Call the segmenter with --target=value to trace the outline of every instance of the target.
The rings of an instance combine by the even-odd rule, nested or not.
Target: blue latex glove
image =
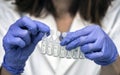
[[[37,43],[41,40],[44,35],[45,34],[49,35],[51,33],[49,33],[50,31],[49,26],[48,28],[45,24],[35,21],[34,21],[27,17],[22,17],[24,18],[19,19],[17,22],[10,26],[10,27],[7,33],[3,39],[3,46],[5,50],[5,54],[4,59],[2,66],[8,70],[8,71],[12,73],[12,75],[16,75],[22,73],[24,70],[25,63],[28,58],[34,50],[36,45],[37,45]]]
[[[118,55],[116,47],[113,42],[109,37],[99,26],[95,25],[90,25],[92,26],[88,26],[80,30],[73,32],[69,32],[65,38],[61,41],[61,44],[62,46],[66,46],[66,49],[69,50],[73,49],[80,46],[82,52],[84,53],[85,57],[92,60],[96,63],[103,66],[110,64],[115,61]]]

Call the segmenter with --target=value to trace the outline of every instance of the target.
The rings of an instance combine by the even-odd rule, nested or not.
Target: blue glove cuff
[[[2,66],[13,75],[19,75],[25,70],[23,69],[16,69],[12,67],[8,66],[4,63],[3,62]]]
[[[102,66],[106,66],[114,62],[114,60],[115,62],[118,56],[118,54],[115,55],[110,59],[109,60],[97,61],[98,60],[94,61],[96,64],[98,64]],[[112,60],[111,61],[111,59],[112,59]]]
[[[13,75],[21,75],[19,74],[23,73],[25,64],[22,60],[22,62],[20,61],[18,62],[17,60],[13,61],[13,62],[8,59],[7,60],[7,55],[5,55],[3,61],[2,66]],[[16,63],[15,64],[15,62],[16,62]]]

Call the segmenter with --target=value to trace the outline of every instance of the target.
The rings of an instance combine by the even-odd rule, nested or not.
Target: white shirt
[[[27,61],[24,72],[22,75],[99,75],[100,67],[100,66],[94,63],[94,62],[87,59],[83,60],[77,59],[79,60],[72,59],[60,58],[46,55],[42,55],[40,52],[40,43],[39,43],[34,51],[30,57]],[[110,6],[105,17],[102,22],[103,28],[106,33],[108,33],[108,34],[114,42],[117,47],[119,54],[120,52],[120,39],[119,41],[120,33],[120,0],[114,0],[116,1],[112,2],[112,6]],[[2,46],[2,39],[3,37],[6,33],[10,25],[14,23],[16,20],[20,18],[19,12],[18,14],[15,10],[14,11],[15,6],[10,4],[9,2],[0,1],[0,35],[0,64],[2,64],[2,60],[4,55],[4,50]],[[31,17],[31,18],[39,21],[44,23],[48,25],[52,30],[57,31],[56,23],[52,15],[49,15],[45,18],[39,18]],[[75,31],[80,29],[84,27],[90,23],[85,22],[77,15],[76,15],[70,29],[70,31]]]

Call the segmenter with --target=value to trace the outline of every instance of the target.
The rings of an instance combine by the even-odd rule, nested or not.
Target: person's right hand
[[[50,34],[50,30],[49,27],[42,23],[37,21],[34,21],[27,17],[23,17],[17,21],[12,25],[10,27],[7,33],[3,39],[3,46],[5,50],[5,54],[2,66],[7,70],[13,75],[19,74],[23,72],[24,70],[25,63],[28,58],[34,50],[36,45],[37,45],[37,43],[41,40],[44,35],[45,34],[49,35]]]

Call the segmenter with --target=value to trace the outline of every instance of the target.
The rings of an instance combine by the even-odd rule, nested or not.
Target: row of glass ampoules
[[[45,36],[43,38],[41,42],[41,53],[44,54],[51,55],[57,57],[63,58],[67,58],[71,59],[69,58],[80,59],[84,59],[85,58],[83,53],[81,52],[79,47],[70,51],[66,50],[65,47],[66,46],[61,46],[60,43],[60,39],[64,38],[66,35],[66,33],[64,33],[56,32],[56,35],[52,33],[54,32],[52,31],[51,30],[51,35],[49,37]],[[55,39],[53,36],[57,36],[56,37]]]

